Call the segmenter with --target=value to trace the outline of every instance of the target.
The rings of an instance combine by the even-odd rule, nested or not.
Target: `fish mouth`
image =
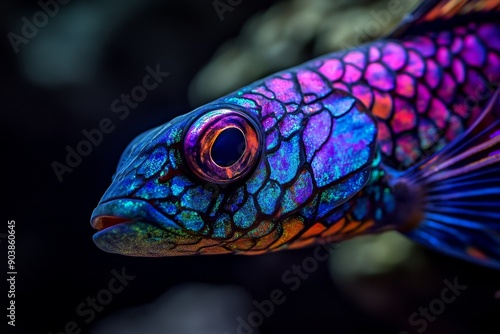
[[[100,216],[93,218],[91,224],[96,230],[101,231],[114,226],[126,223],[129,223],[134,222],[127,218],[123,218],[115,216]]]
[[[211,238],[203,235],[197,235],[181,226],[182,222],[176,222],[166,216],[145,200],[123,198],[101,202],[94,210],[91,217],[91,224],[97,231],[93,236],[93,240],[97,247],[105,252],[138,257],[156,257],[179,256],[209,254],[223,254],[229,253],[233,251],[224,246],[224,240]]]
[[[91,226],[98,231],[93,235],[93,240],[97,247],[106,252],[132,256],[144,256],[149,257],[178,255],[176,249],[179,244],[194,244],[200,239],[189,234],[181,227],[150,204],[142,200],[124,198],[101,202],[94,210],[91,217]]]

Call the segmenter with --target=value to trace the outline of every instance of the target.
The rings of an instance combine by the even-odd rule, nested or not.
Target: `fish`
[[[422,2],[387,35],[374,41],[325,55],[268,76],[138,135],[123,152],[110,185],[91,214],[90,225],[97,230],[93,237],[95,245],[105,252],[141,257],[230,254],[259,255],[271,252],[309,247],[322,243],[338,243],[357,236],[395,230],[427,248],[477,265],[500,269],[500,0],[435,0]]]

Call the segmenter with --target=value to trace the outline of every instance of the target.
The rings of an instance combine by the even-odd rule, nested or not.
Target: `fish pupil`
[[[234,164],[243,154],[245,150],[246,146],[245,139],[243,133],[239,130],[235,128],[229,128],[222,131],[215,140],[211,149],[211,156],[214,162],[218,165],[222,167],[228,167]]]

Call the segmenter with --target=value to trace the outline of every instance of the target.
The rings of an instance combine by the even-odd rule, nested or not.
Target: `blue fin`
[[[500,269],[500,104],[499,98],[500,90],[497,90],[486,109],[469,129],[442,150],[404,173],[402,177],[422,191],[423,220],[411,230],[403,233],[411,239],[435,250],[482,265]]]

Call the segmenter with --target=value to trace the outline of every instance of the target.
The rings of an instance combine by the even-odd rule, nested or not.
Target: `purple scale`
[[[331,90],[326,81],[318,74],[312,71],[308,70],[299,70],[297,74],[297,78],[302,92],[305,97],[305,102],[308,103],[317,97],[320,98],[327,95]]]
[[[248,99],[254,101],[258,109],[260,106],[260,113],[262,114],[262,110],[263,108],[270,100],[264,96],[260,94],[251,93],[247,93],[242,95],[245,99]],[[264,116],[266,116],[267,115],[262,115]]]
[[[464,92],[468,95],[470,100],[477,101],[481,96],[482,91],[486,86],[486,85],[483,78],[477,71],[470,69],[467,72],[467,81],[463,88]]]
[[[311,162],[312,159],[316,150],[318,150],[321,146],[328,138],[330,134],[331,122],[332,124],[331,115],[325,111],[318,114],[314,115],[310,117],[306,126],[303,133],[302,138],[305,148],[306,157],[308,162]]]
[[[404,48],[400,45],[392,42],[390,42],[383,46],[382,53],[382,61],[386,66],[394,71],[398,71],[405,65],[406,61],[406,52]]]
[[[417,95],[416,104],[417,110],[419,113],[423,113],[427,111],[430,102],[431,96],[430,92],[426,86],[422,84],[418,84],[417,89]]]
[[[270,115],[274,115],[278,120],[283,116],[285,112],[284,108],[282,104],[275,100],[270,100],[266,98],[261,95],[255,94],[244,94],[243,96],[256,102],[261,108],[261,114],[263,118],[264,118]]]
[[[396,147],[395,151],[397,160],[402,162],[406,164],[406,165],[411,164],[416,162],[421,155],[417,149],[420,145],[417,139],[412,136],[408,135],[404,135],[396,140]]]
[[[500,51],[500,29],[499,27],[494,25],[495,24],[483,24],[485,25],[481,25],[477,31],[477,35],[481,38],[483,42],[489,46],[491,48],[495,50]]]
[[[337,82],[331,85],[333,86],[333,87],[340,90],[347,92],[350,92],[350,90],[348,86],[341,82]]]
[[[439,48],[436,55],[436,59],[437,61],[441,66],[442,67],[446,68],[450,66],[451,62],[451,55],[449,51],[448,47],[439,47]]]
[[[287,114],[285,117],[279,124],[280,133],[284,139],[288,139],[290,136],[296,132],[301,129],[302,125],[303,113],[298,113],[300,114]]]
[[[292,79],[293,77],[291,73],[289,72],[285,72],[280,74],[281,78],[286,79]]]
[[[456,116],[451,116],[449,120],[449,125],[445,135],[448,141],[452,141],[454,139],[464,131],[462,123],[460,119]]]
[[[463,47],[463,41],[462,37],[458,36],[456,36],[453,41],[452,45],[451,45],[450,49],[453,54],[457,54],[460,53]]]
[[[278,145],[279,143],[279,139],[278,130],[276,129],[271,132],[272,133],[266,134],[266,148],[267,150],[271,150],[275,149]]]
[[[439,33],[436,39],[438,45],[441,46],[449,46],[451,42],[452,35],[451,32],[447,31]]]
[[[357,98],[364,104],[366,108],[370,109],[372,106],[374,97],[373,96],[373,92],[371,88],[362,84],[352,85],[352,94]]]
[[[485,48],[476,36],[472,35],[467,35],[464,40],[464,46],[460,54],[465,63],[471,66],[479,67],[483,66],[486,60],[486,50]]]
[[[421,145],[423,149],[427,149],[433,145],[438,141],[439,137],[438,132],[435,125],[427,119],[422,117],[419,121],[418,131],[421,144]]]
[[[491,82],[498,82],[500,79],[500,57],[496,54],[492,52],[491,51],[488,55],[487,60],[487,64],[485,68],[485,73],[489,74],[488,80]]]
[[[456,81],[460,84],[464,82],[465,80],[465,67],[463,63],[460,59],[456,58],[454,58],[452,62],[451,70]]]
[[[441,77],[442,75],[441,70],[435,61],[431,59],[427,59],[426,64],[426,68],[425,79],[430,88],[433,89],[437,88],[440,82]]]
[[[466,106],[465,98],[459,96],[456,102],[455,104],[454,102],[452,109],[454,113],[458,115],[462,118],[464,119],[469,117],[469,109],[467,105]]]
[[[296,89],[293,81],[288,79],[283,79],[275,77],[266,81],[266,84],[269,89],[274,92],[275,95],[278,100],[284,103],[288,103],[293,102],[299,104],[302,99],[300,92]]]
[[[389,91],[395,88],[395,84],[394,73],[391,73],[386,67],[379,63],[371,63],[367,68],[365,72],[365,79],[371,87],[377,88],[378,90],[385,91]]]
[[[374,62],[380,59],[381,54],[380,50],[376,47],[375,46],[371,46],[369,50],[369,60],[370,62]]]
[[[325,61],[323,65],[319,68],[320,73],[322,74],[332,82],[337,81],[343,76],[344,72],[344,65],[340,60],[336,59],[330,59]]]
[[[263,127],[266,133],[275,125],[276,125],[277,121],[276,118],[271,116],[272,117],[266,117],[262,122]]]
[[[481,106],[476,104],[471,108],[470,109],[470,114],[471,116],[469,120],[469,126],[473,123],[474,119],[475,121],[483,111],[484,110]]]
[[[312,194],[313,188],[312,178],[309,172],[306,170],[299,174],[295,181],[285,193],[284,198],[289,200],[293,203],[293,207],[288,210],[284,209],[283,212],[290,211],[306,202]],[[286,204],[286,201],[282,202]]]
[[[270,99],[274,98],[274,93],[270,91],[266,88],[263,86],[259,86],[253,89],[252,88],[252,92],[256,93],[261,94]]]
[[[436,51],[436,48],[433,42],[429,37],[425,36],[419,36],[411,40],[404,42],[404,45],[409,48],[416,50],[423,56],[426,57],[430,57],[434,55]]]
[[[438,127],[438,128],[442,130],[445,129],[449,116],[449,112],[443,102],[438,99],[434,98],[432,98],[429,111],[429,118],[433,120],[434,122]]]
[[[298,109],[298,105],[296,104],[289,104],[285,106],[286,108],[287,113],[293,113]]]
[[[342,93],[338,92],[334,92],[322,101],[324,108],[328,110],[333,117],[339,117],[347,113],[353,106],[356,100],[350,96],[346,96]]]
[[[315,103],[304,105],[301,107],[302,112],[306,113],[307,114],[314,114],[320,111],[323,107],[322,103],[318,103]]]
[[[366,58],[364,53],[360,51],[356,50],[355,50],[346,54],[343,59],[345,63],[351,64],[356,66],[361,69],[365,67],[366,65]]]
[[[411,76],[403,73],[404,74],[398,74],[396,77],[396,93],[401,96],[409,98],[411,98],[415,95],[416,83],[414,77]]]
[[[416,125],[416,121],[417,117],[413,106],[406,100],[401,99],[396,97],[395,102],[395,106],[396,110],[393,118],[391,122],[391,127],[395,133],[400,133],[407,130],[411,130]]]
[[[361,70],[354,66],[350,64],[346,64],[345,68],[345,72],[342,80],[346,83],[350,84],[351,83],[357,82],[361,79],[362,75],[362,74]]]
[[[404,71],[409,74],[417,78],[423,77],[425,69],[425,64],[422,58],[419,54],[414,51],[409,50],[408,55],[408,63],[405,68]]]
[[[437,92],[437,95],[446,103],[451,104],[454,100],[455,95],[456,91],[456,85],[455,81],[452,76],[448,73],[444,73],[443,76],[443,80],[442,78],[441,84]]]
[[[312,159],[311,166],[316,183],[320,187],[333,184],[337,180],[357,170],[368,161],[370,153],[370,143],[375,139],[371,137],[375,134],[375,126],[366,115],[358,111],[354,111],[339,119],[336,119],[332,129],[332,133],[324,144],[319,149]]]
[[[388,127],[385,123],[381,122],[378,122],[378,131],[377,140],[381,149],[383,153],[387,155],[391,155],[392,154],[393,146],[393,142],[391,133]]]

